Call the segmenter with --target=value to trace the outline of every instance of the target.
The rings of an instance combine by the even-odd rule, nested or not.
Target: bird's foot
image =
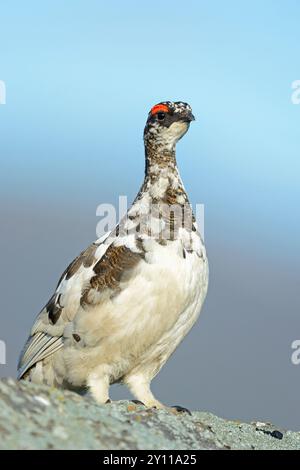
[[[186,408],[178,405],[175,405],[168,409],[173,413],[176,414],[186,413],[190,415],[192,415],[192,414],[189,409]]]
[[[144,406],[145,407],[146,406],[142,401],[138,400],[131,400],[131,402],[137,405]]]

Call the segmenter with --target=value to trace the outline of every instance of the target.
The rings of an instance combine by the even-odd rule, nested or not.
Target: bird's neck
[[[154,202],[160,201],[169,204],[176,204],[180,205],[189,204],[187,195],[177,167],[176,159],[175,144],[171,147],[156,144],[156,142],[150,141],[145,142],[145,154],[146,158],[145,177],[144,183],[141,190],[142,193],[148,193]]]
[[[142,186],[128,214],[132,223],[139,227],[139,233],[156,238],[161,243],[177,239],[182,228],[186,228],[188,232],[192,232],[195,219],[186,193],[178,171],[176,163],[175,148],[167,148],[152,142],[145,145],[146,161],[145,179]],[[152,222],[162,221],[156,224]]]
[[[167,171],[174,174],[178,174],[177,166],[176,157],[175,145],[171,147],[161,145],[156,143],[152,141],[145,141],[145,176],[154,178],[157,174],[158,176],[162,170]]]

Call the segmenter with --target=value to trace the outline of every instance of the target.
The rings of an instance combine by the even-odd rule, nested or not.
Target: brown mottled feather
[[[59,303],[59,299],[60,295],[59,295],[58,299],[56,294],[54,294],[51,298],[47,305],[46,304],[46,309],[48,313],[48,317],[50,322],[54,325],[58,320],[60,316],[62,311],[62,307],[60,307]]]
[[[67,280],[69,279],[77,272],[81,265],[82,265],[87,268],[91,266],[95,260],[95,253],[98,247],[97,243],[92,243],[87,249],[81,252],[79,256],[74,259],[66,269],[61,276],[57,285],[59,286],[59,285],[64,278]]]
[[[111,245],[101,259],[95,264],[94,269],[95,275],[91,278],[89,287],[84,292],[81,299],[81,303],[82,305],[90,303],[89,300],[89,293],[91,289],[96,289],[98,292],[106,289],[118,290],[120,281],[129,272],[144,258],[144,252],[138,253],[134,252],[130,249],[123,245],[121,246],[117,246]]]

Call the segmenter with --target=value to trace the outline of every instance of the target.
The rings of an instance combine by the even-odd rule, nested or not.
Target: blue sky
[[[211,288],[199,334],[202,338],[203,357],[207,357],[206,340],[219,325],[217,341],[233,372],[244,378],[237,383],[245,385],[239,396],[247,397],[255,380],[258,364],[268,364],[270,347],[277,360],[270,368],[270,377],[261,391],[270,407],[269,417],[294,426],[299,372],[296,367],[289,369],[289,344],[299,336],[300,226],[299,210],[300,190],[300,158],[299,143],[300,105],[291,104],[292,83],[300,78],[300,4],[299,0],[229,1],[111,1],[12,1],[0,4],[0,79],[6,83],[6,105],[0,105],[0,155],[1,161],[0,192],[3,227],[1,233],[5,260],[2,278],[4,289],[14,295],[15,265],[22,280],[14,303],[8,298],[1,311],[10,311],[11,324],[6,318],[0,329],[11,337],[17,333],[13,324],[21,308],[26,329],[67,263],[95,236],[97,205],[102,202],[116,202],[119,195],[127,195],[132,201],[141,183],[144,169],[142,133],[147,114],[151,106],[162,100],[182,100],[190,103],[196,118],[188,134],[178,145],[178,164],[192,203],[205,203],[205,228],[211,273]],[[280,410],[275,396],[269,403],[268,384],[276,381],[279,375],[294,388],[288,410]],[[221,410],[227,416],[241,416],[241,410],[237,409],[237,384],[232,377],[234,387],[228,384],[228,392],[216,397],[215,403],[228,400]],[[233,346],[248,344],[247,374]],[[12,356],[16,356],[26,335],[20,328]],[[212,392],[209,388],[203,402],[208,409],[219,411],[212,402]],[[202,376],[213,380],[211,369],[203,363]],[[249,394],[247,418],[254,415],[259,399],[251,408]],[[19,265],[20,255],[29,263],[29,270]],[[177,373],[170,373],[165,383],[168,388]],[[230,345],[226,342],[233,331],[237,335]],[[242,313],[244,308],[252,318],[252,324]],[[198,343],[198,335],[190,341],[194,349]],[[262,367],[259,377],[264,381],[267,374]],[[227,369],[216,367],[220,374]],[[250,350],[255,343],[258,351]],[[187,348],[181,354],[191,354]],[[40,287],[32,292],[32,285]]]
[[[143,172],[143,150],[141,136],[148,108],[162,99],[185,100],[192,104],[197,120],[188,137],[179,147],[179,163],[185,180],[195,202],[206,202],[207,210],[219,210],[230,223],[235,216],[246,225],[255,216],[265,237],[278,226],[278,214],[282,215],[287,236],[291,238],[300,224],[295,219],[296,202],[299,198],[299,129],[300,107],[291,104],[291,83],[299,77],[299,1],[266,1],[262,2],[218,1],[162,2],[154,1],[148,4],[135,1],[122,2],[82,1],[9,2],[1,5],[0,55],[0,79],[5,80],[7,91],[7,105],[0,107],[2,172],[1,193],[20,200],[40,198],[41,192],[46,200],[60,199],[66,191],[74,200],[86,198],[92,201],[113,198],[117,192],[133,195]],[[78,183],[83,180],[90,182],[78,193]]]

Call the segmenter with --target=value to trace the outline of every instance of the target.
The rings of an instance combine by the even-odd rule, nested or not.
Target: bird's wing
[[[134,268],[144,259],[145,253],[142,243],[137,242],[135,235],[117,236],[115,232],[94,243],[83,252],[73,261],[63,274],[58,284],[56,291],[48,303],[38,316],[31,331],[31,335],[26,344],[19,363],[19,379],[23,376],[33,365],[62,348],[64,343],[64,332],[67,326],[73,321],[80,306],[86,309],[99,303],[108,295],[113,296],[120,291],[120,282],[129,279]]]
[[[93,266],[99,262],[114,238],[109,239],[110,232],[92,244],[76,258],[68,267],[61,276],[54,294],[46,305],[38,315],[32,328],[30,336],[21,354],[18,366],[18,379],[22,378],[29,369],[40,360],[44,359],[58,350],[63,346],[63,333],[68,323],[72,322],[79,307],[83,290],[88,286],[90,281],[94,274]]]
[[[61,337],[54,337],[50,335],[45,333],[39,332],[30,337],[24,348],[23,354],[20,360],[18,367],[18,379],[20,380],[33,365],[59,350],[63,345],[63,341]]]

